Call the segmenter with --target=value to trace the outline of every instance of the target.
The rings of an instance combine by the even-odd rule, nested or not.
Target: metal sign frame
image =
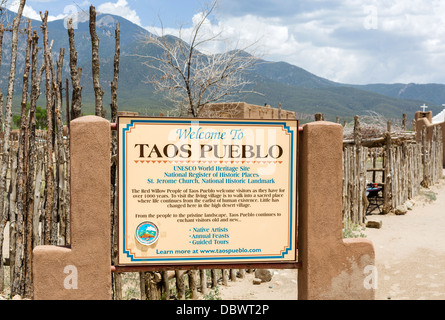
[[[297,244],[298,234],[298,205],[297,201],[298,191],[298,183],[299,131],[298,120],[288,119],[219,119],[184,118],[141,117],[129,116],[119,116],[117,123],[117,164],[119,181],[117,189],[118,201],[118,260],[117,265],[112,267],[113,272],[125,272],[159,270],[187,269],[236,268],[259,268],[292,269],[302,267],[298,260]],[[125,206],[121,191],[125,194],[126,178],[121,181],[120,177],[123,173],[122,165],[127,155],[122,154],[121,149],[125,144],[122,140],[124,136],[130,132],[129,128],[136,124],[153,125],[160,126],[164,124],[172,126],[186,125],[190,126],[198,124],[211,126],[215,125],[227,127],[234,126],[247,126],[267,128],[269,126],[279,126],[288,131],[291,143],[289,152],[293,155],[288,165],[291,170],[289,186],[292,190],[289,197],[292,203],[290,207],[295,212],[289,212],[291,233],[288,251],[292,251],[294,259],[256,259],[237,257],[238,258],[215,259],[214,262],[205,257],[187,260],[182,258],[179,264],[175,259],[145,262],[139,261],[135,263],[122,262],[120,257],[122,252],[125,248],[122,244],[125,237],[121,224],[126,218]],[[121,216],[121,209],[125,213]]]

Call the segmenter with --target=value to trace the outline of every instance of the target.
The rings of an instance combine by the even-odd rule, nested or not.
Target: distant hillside
[[[263,60],[255,67],[255,72],[265,77],[284,84],[297,87],[306,88],[324,88],[341,86],[341,84],[319,77],[301,68],[285,62],[272,62]]]
[[[414,99],[419,100],[426,101],[431,104],[440,105],[445,104],[445,85],[441,84],[419,84],[412,83],[408,84],[378,84],[358,85],[350,86],[355,88],[368,91],[403,99]]]
[[[387,96],[348,87],[335,86],[326,88],[304,88],[287,85],[272,81],[268,78],[267,81],[256,81],[256,90],[263,92],[267,98],[255,96],[250,96],[248,100],[261,105],[263,101],[267,103],[278,101],[293,101],[291,106],[284,104],[282,105],[294,111],[313,114],[317,112],[324,113],[327,119],[333,121],[338,116],[345,120],[350,120],[356,115],[363,115],[373,111],[383,115],[388,118],[396,118],[401,119],[404,112],[410,117],[418,110],[422,102],[420,101],[397,99]]]
[[[275,108],[280,102],[285,109],[310,114],[318,112],[324,113],[326,118],[332,120],[337,116],[347,119],[372,111],[378,112],[389,118],[400,118],[404,112],[411,118],[422,104],[427,103],[434,114],[442,110],[441,104],[445,102],[445,85],[433,84],[422,85],[386,84],[354,85],[337,83],[317,76],[299,67],[283,62],[262,61],[247,75],[253,83],[252,88],[263,95],[237,96],[237,100],[260,105],[269,104]],[[136,111],[143,115],[155,115],[172,108],[165,100],[153,93],[153,87],[146,81],[153,76],[153,71],[143,64],[144,60],[135,55],[147,55],[158,49],[142,42],[150,33],[144,29],[119,16],[99,13],[97,17],[97,31],[100,38],[101,84],[104,91],[104,106],[109,109],[110,99],[110,86],[113,75],[113,62],[115,41],[114,32],[117,21],[121,24],[121,51],[118,102],[120,110]],[[75,31],[75,40],[78,53],[78,66],[82,68],[82,82],[83,112],[87,114],[94,113],[94,94],[91,73],[91,45],[87,13],[83,13],[78,18],[78,27]],[[56,60],[61,47],[65,48],[65,53],[63,79],[69,78],[69,59],[68,36],[62,19],[48,23],[49,39],[54,40],[53,55]],[[4,94],[7,86],[10,55],[10,45],[11,37],[9,33],[5,33],[3,49],[3,59],[0,72],[0,88]],[[24,65],[25,39],[22,35],[19,41],[19,51],[15,91],[17,96],[14,112],[18,114],[18,97],[21,93],[22,75]],[[32,21],[32,26],[40,32],[40,21]],[[38,104],[45,106],[43,93]],[[14,14],[7,12],[11,21]]]

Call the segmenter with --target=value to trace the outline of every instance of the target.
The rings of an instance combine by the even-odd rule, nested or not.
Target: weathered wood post
[[[423,176],[423,178],[421,184],[424,188],[429,188],[431,184],[430,181],[430,171],[429,173],[430,165],[430,141],[427,136],[427,128],[428,127],[424,126],[421,131],[421,138],[422,154]]]
[[[392,176],[391,172],[392,162],[392,153],[391,136],[389,131],[384,134],[385,141],[384,158],[384,180],[383,199],[383,203],[382,211],[385,215],[390,212],[392,208]]]
[[[365,239],[342,239],[342,152],[343,138],[342,125],[320,121],[306,124],[300,137],[299,184],[299,216],[298,253],[302,266],[298,273],[298,298],[304,300],[327,299],[374,299],[376,280],[375,255],[372,243]]]
[[[180,300],[185,300],[185,292],[184,275],[184,271],[180,270],[175,270],[176,285],[177,295],[177,299]]]
[[[33,254],[34,299],[41,300],[66,300],[83,299],[100,300],[111,299],[112,294],[111,289],[110,216],[110,141],[111,133],[110,124],[107,120],[94,116],[85,116],[72,121],[70,125],[71,189],[71,247],[45,246],[39,246],[34,249]]]

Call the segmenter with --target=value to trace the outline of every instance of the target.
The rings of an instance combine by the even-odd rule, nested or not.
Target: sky
[[[316,75],[334,81],[351,84],[388,83],[445,83],[445,1],[440,0],[246,0],[220,0],[205,25],[204,31],[210,35],[221,34],[224,40],[209,44],[203,49],[211,53],[226,50],[227,46],[242,48],[269,61],[284,61],[302,68]],[[200,0],[28,0],[24,15],[31,18],[39,19],[39,11],[49,10],[49,20],[62,19],[67,15],[82,10],[88,11],[89,5],[94,5],[97,11],[121,16],[156,34],[162,34],[160,20],[166,33],[176,34],[181,26],[185,38],[209,1]],[[18,0],[8,0],[12,10],[16,9]]]

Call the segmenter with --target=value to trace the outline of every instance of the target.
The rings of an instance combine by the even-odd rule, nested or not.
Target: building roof
[[[444,110],[435,116],[434,116],[432,120],[434,120],[431,122],[435,123],[438,123],[445,122],[445,108]]]

